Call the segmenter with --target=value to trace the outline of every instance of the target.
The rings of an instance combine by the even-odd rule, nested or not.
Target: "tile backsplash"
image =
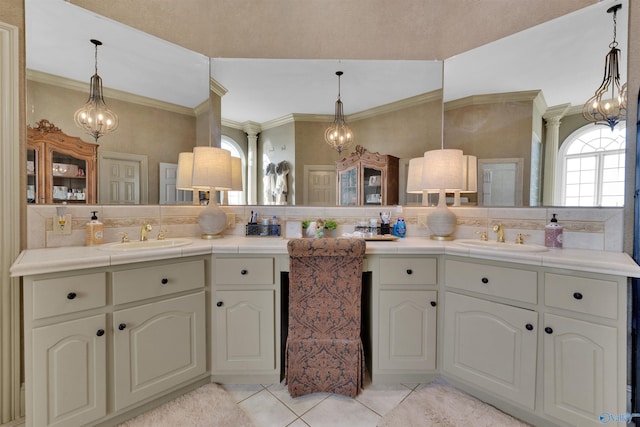
[[[497,223],[503,224],[507,241],[514,241],[518,233],[529,234],[524,241],[544,245],[544,228],[548,223],[553,213],[557,214],[558,221],[564,228],[564,248],[601,250],[619,252],[623,251],[623,208],[498,208],[464,207],[452,209],[457,216],[456,238],[477,238],[477,231],[487,231],[490,238],[494,237],[491,228]],[[98,218],[104,225],[104,242],[120,241],[119,233],[127,232],[132,240],[138,238],[142,224],[150,223],[153,228],[148,237],[155,239],[159,230],[165,230],[167,237],[199,236],[198,215],[204,207],[200,206],[158,205],[134,206],[95,205],[89,206],[69,205],[66,212],[72,216],[72,231],[70,235],[57,235],[53,233],[53,218],[56,214],[56,205],[29,205],[27,209],[27,248],[37,248],[67,246],[81,246],[85,244],[85,224],[89,221],[92,211],[97,211]],[[351,232],[360,221],[379,219],[380,210],[391,211],[393,223],[401,215],[407,223],[407,236],[428,238],[429,230],[424,225],[427,215],[435,208],[418,206],[388,207],[328,207],[273,206],[221,206],[224,211],[235,214],[235,223],[227,229],[226,234],[243,235],[251,213],[257,211],[260,218],[276,216],[281,223],[288,220],[332,219],[338,223],[338,235]]]

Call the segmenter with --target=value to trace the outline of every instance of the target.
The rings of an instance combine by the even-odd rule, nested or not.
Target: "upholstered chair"
[[[305,238],[288,240],[288,252],[290,257],[288,334],[286,344],[286,380],[290,396],[295,397],[318,392],[336,393],[354,397],[361,391],[364,373],[364,353],[360,336],[361,324],[362,267],[366,244],[363,239],[329,238]]]

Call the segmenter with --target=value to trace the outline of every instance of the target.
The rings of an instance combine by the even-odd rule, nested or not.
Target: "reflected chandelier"
[[[98,46],[102,45],[102,41],[91,39],[90,42],[95,45],[95,72],[90,81],[89,99],[81,108],[77,110],[74,116],[74,121],[77,126],[93,137],[96,143],[99,137],[106,135],[117,129],[118,125],[118,116],[107,107],[103,97],[102,78],[98,75],[97,58]]]
[[[604,77],[600,87],[596,90],[595,95],[588,100],[583,108],[583,115],[585,119],[596,124],[607,125],[613,130],[618,122],[626,119],[627,87],[625,82],[621,87],[619,74],[620,52],[616,38],[616,15],[618,10],[623,6],[619,4],[611,7],[607,11],[607,13],[613,13],[613,21],[614,25],[613,40],[609,45],[610,49],[605,59],[605,66]]]
[[[340,96],[340,79],[343,74],[342,70],[335,73],[338,77],[338,98],[335,105],[335,117],[332,124],[325,132],[325,141],[340,154],[345,149],[352,144],[354,137],[353,133],[346,123],[345,118],[344,120],[343,106]]]

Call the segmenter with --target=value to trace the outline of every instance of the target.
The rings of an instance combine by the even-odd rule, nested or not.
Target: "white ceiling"
[[[98,50],[98,71],[107,87],[193,108],[207,99],[209,64],[208,58],[61,0],[25,0],[27,68],[87,83],[94,70],[94,47],[88,40],[96,37],[104,43]],[[445,101],[474,94],[541,89],[549,106],[567,103],[581,105],[601,82],[605,55],[612,37],[612,16],[605,12],[613,4],[622,2],[623,8],[618,13],[618,43],[623,53],[622,80],[626,81],[627,0],[615,2],[608,0],[446,60],[445,65]],[[211,62],[211,76],[229,91],[222,99],[222,118],[238,122],[251,121],[261,123],[293,113],[333,114],[337,91],[336,71],[343,70],[341,93],[346,115],[439,88],[442,80],[441,61],[387,61],[248,59],[214,58]]]

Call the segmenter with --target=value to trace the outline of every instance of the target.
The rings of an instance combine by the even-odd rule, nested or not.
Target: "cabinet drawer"
[[[204,272],[204,260],[189,261],[120,271],[113,272],[113,304],[120,304],[154,297],[168,295],[175,293],[204,287],[205,283]]]
[[[411,257],[400,257],[396,258],[380,258],[380,284],[389,285],[397,284],[400,285],[411,285],[418,284],[429,285],[437,283],[437,273],[436,260],[433,258]]]
[[[223,284],[258,285],[263,285],[274,284],[274,258],[216,258],[214,270],[216,284]]]
[[[617,305],[618,297],[618,282],[586,278],[575,276],[545,273],[545,304],[549,306],[613,319],[617,319],[618,315]]]
[[[33,280],[33,292],[32,296],[33,320],[63,314],[71,313],[103,306],[106,304],[106,280],[104,272],[51,279]]]
[[[537,273],[533,271],[522,270],[514,268],[492,266],[451,260],[447,260],[445,264],[445,280],[448,287],[456,288],[529,303],[537,303]]]

